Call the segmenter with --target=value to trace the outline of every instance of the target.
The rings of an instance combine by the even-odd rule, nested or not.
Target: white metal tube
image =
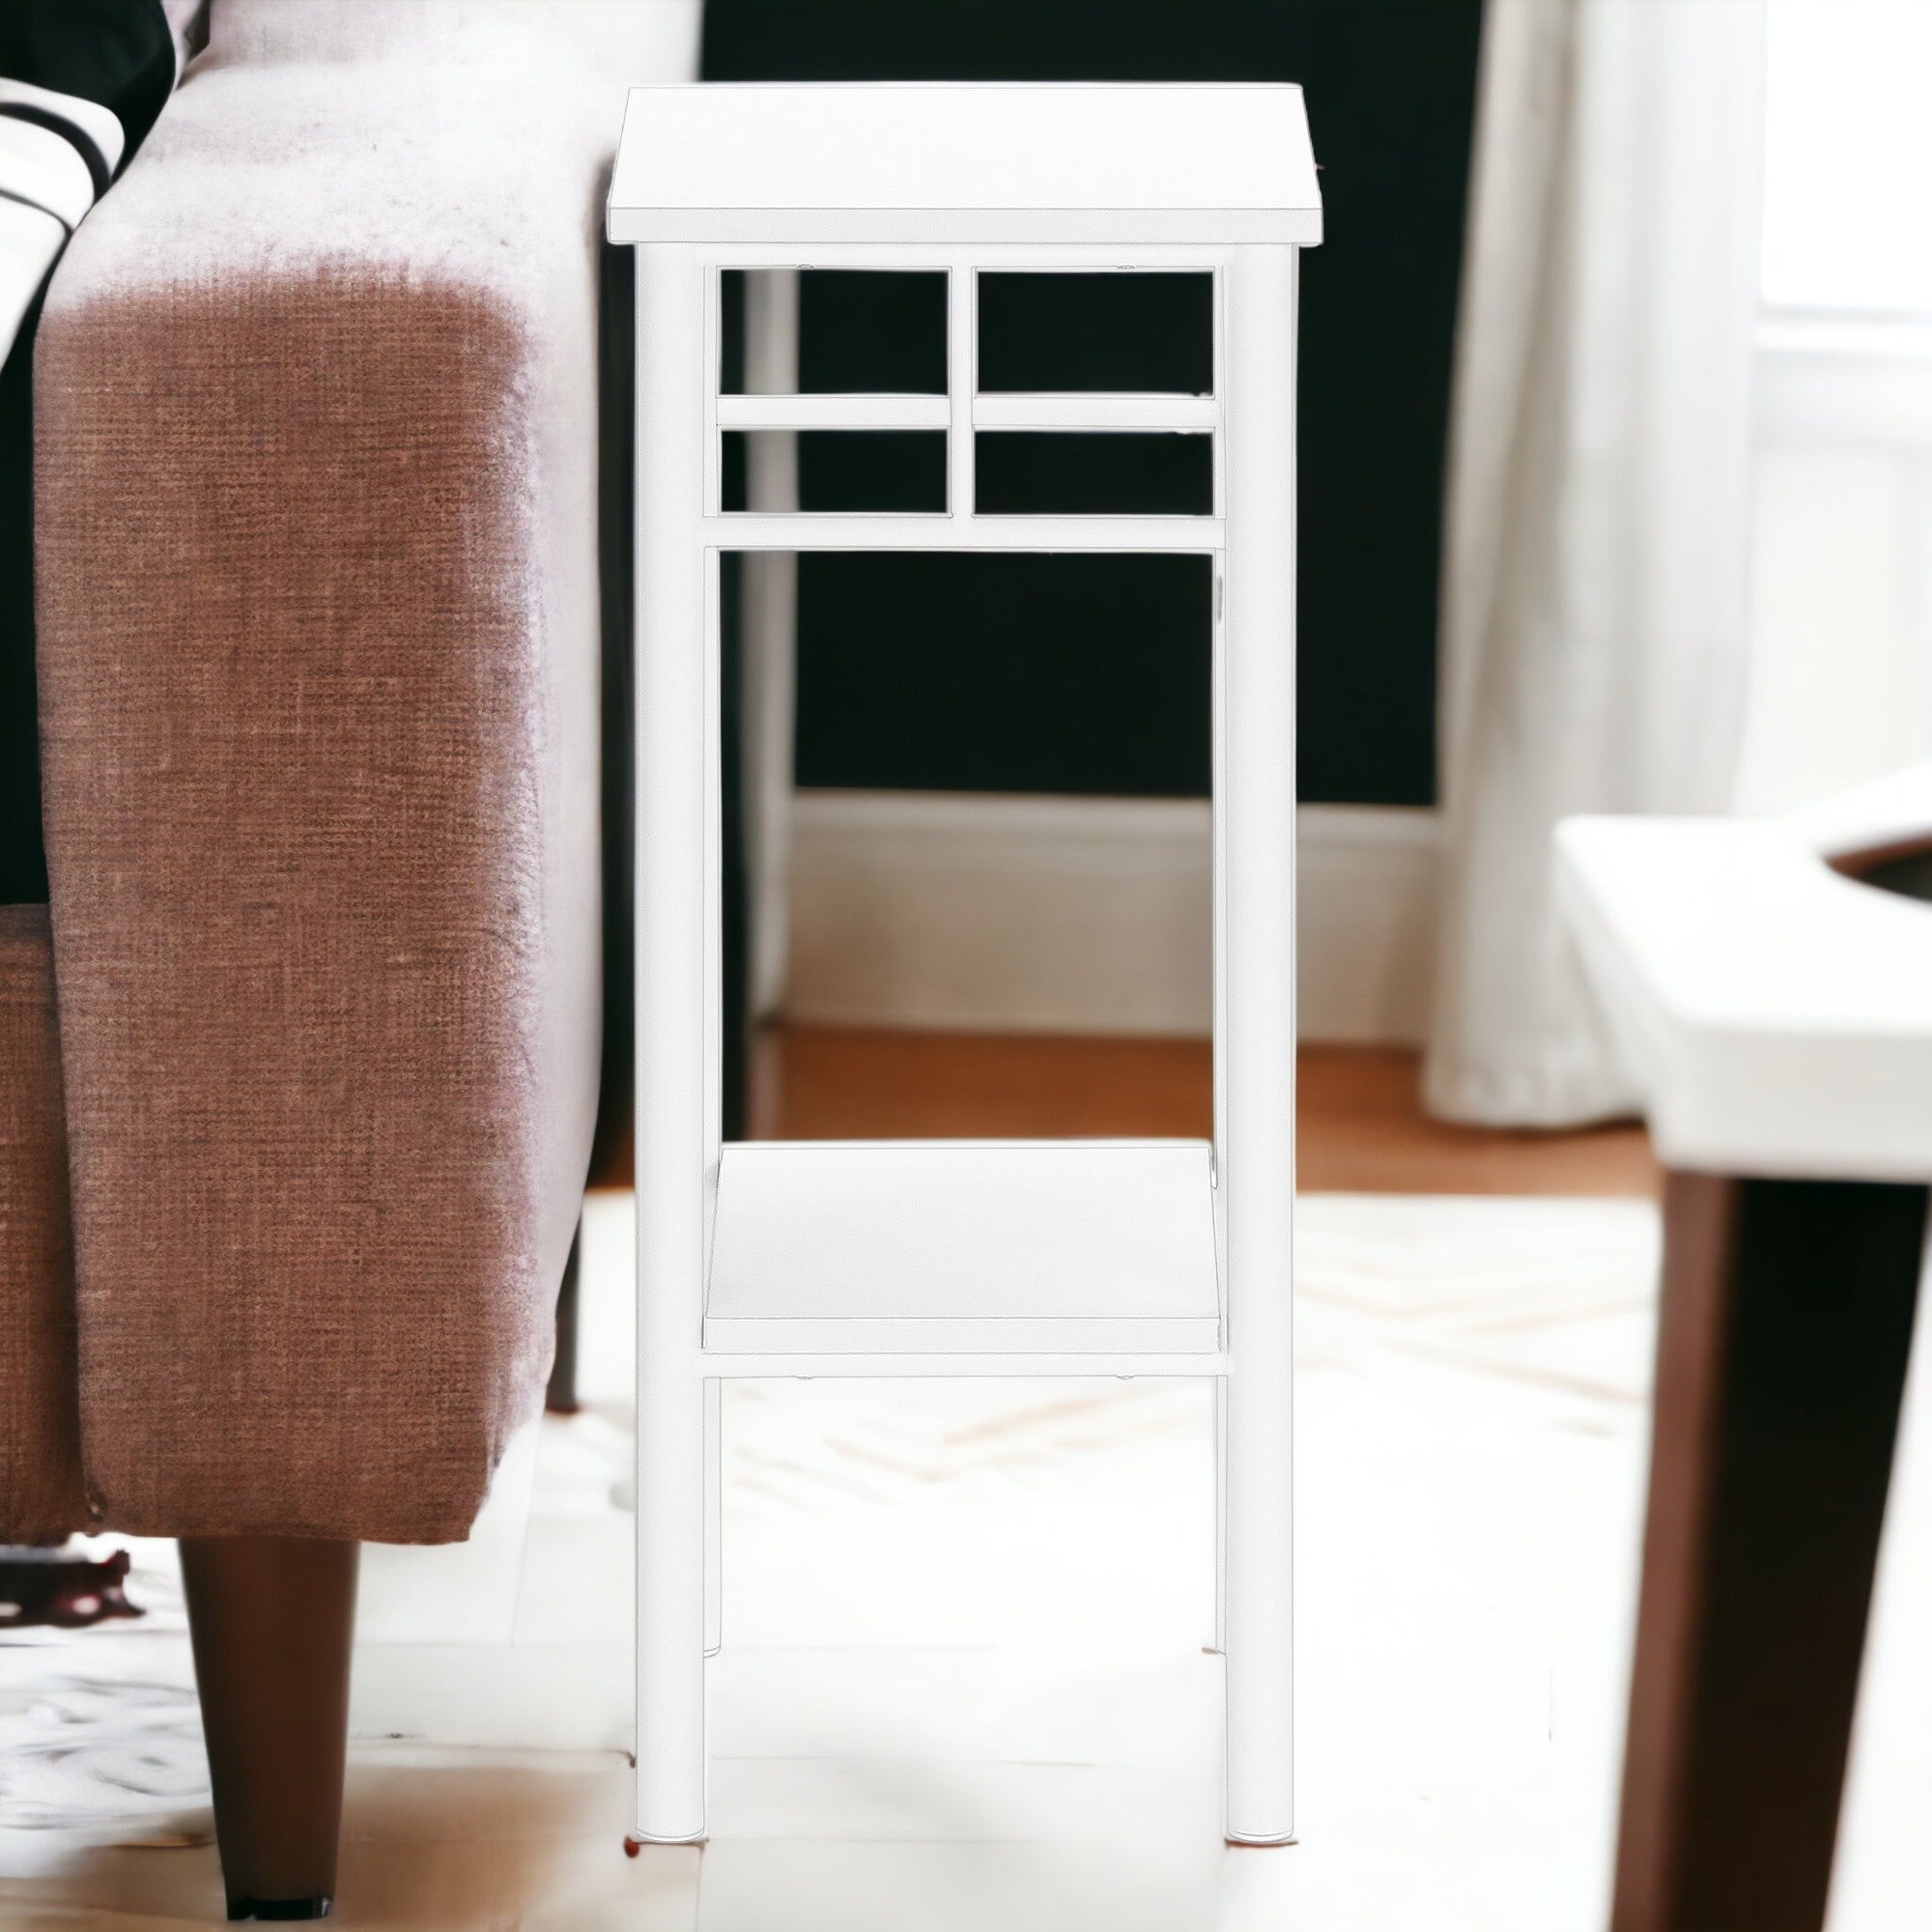
[[[761,432],[770,437],[804,430],[868,430],[941,431],[950,423],[950,404],[945,396],[922,394],[798,394],[782,391],[775,393],[753,392],[720,397],[717,413],[720,430]],[[747,303],[747,334],[752,338],[774,304],[768,293],[764,301]],[[783,509],[784,502],[758,503],[755,484],[749,493],[755,508]],[[762,288],[763,276],[749,284],[753,291]],[[757,457],[756,444],[749,454]]]
[[[839,512],[778,516],[732,512],[704,520],[702,541],[725,550],[945,551],[969,550],[1057,553],[1107,552],[1210,553],[1222,548],[1222,521],[1207,516],[1006,515],[952,516],[921,512],[874,514]]]
[[[1219,424],[1219,402],[1216,396],[1107,394],[1009,393],[977,396],[973,403],[973,423],[980,429],[1048,433],[1134,431],[1212,432]]]
[[[1226,1609],[1228,1837],[1241,1843],[1284,1843],[1293,1836],[1293,1265],[1294,1030],[1295,614],[1294,339],[1297,256],[1290,246],[1237,248],[1226,278],[1226,523],[1221,808],[1223,867],[1225,1138],[1220,1178],[1227,1228]]]
[[[948,509],[954,522],[973,517],[976,504],[974,409],[978,385],[978,278],[972,267],[961,261],[949,270],[949,396],[951,408]]]
[[[749,1000],[753,1019],[768,1018],[781,1008],[788,973],[790,851],[796,691],[797,556],[791,550],[750,551],[742,559],[743,795],[749,893]],[[799,380],[800,273],[788,267],[749,274],[745,280],[746,398],[719,400],[720,421],[729,420],[728,400],[748,415],[758,410],[807,416],[819,400],[796,395]],[[781,432],[754,437],[747,453],[747,503],[755,512],[785,515],[799,509],[798,436]]]
[[[700,1839],[705,1827],[703,1396],[694,1366],[700,1343],[705,1222],[707,886],[707,561],[699,536],[708,383],[703,275],[696,251],[669,244],[638,248],[636,537],[637,876],[636,891],[638,1319],[638,1833],[648,1840]]]
[[[704,1652],[707,1657],[717,1654],[722,1645],[723,1548],[722,1543],[722,1383],[715,1378],[707,1378],[703,1384],[704,1446],[704,1499],[706,1543]]]
[[[1225,1656],[1226,1643],[1227,1576],[1226,1566],[1227,1527],[1226,1433],[1228,1410],[1226,1377],[1215,1377],[1213,1380],[1213,1406],[1212,1422],[1215,1479],[1214,1498],[1215,1518],[1215,1588],[1212,1649]]]
[[[1092,1377],[1133,1378],[1221,1377],[1229,1366],[1224,1355],[1178,1350],[1117,1352],[1090,1350],[1014,1352],[915,1351],[881,1353],[792,1350],[737,1351],[723,1349],[706,1353],[693,1371],[694,1378],[1046,1378]]]
[[[723,1140],[724,1084],[723,916],[724,879],[722,679],[722,578],[714,560],[701,551],[702,625],[693,646],[700,652],[704,696],[699,737],[703,754],[703,919],[702,923],[703,1046],[703,1176],[704,1197],[703,1250],[707,1268],[714,1236]]]
[[[1221,1317],[1221,1347],[1227,1347],[1228,1289],[1226,1190],[1218,1184],[1225,1166],[1227,1127],[1226,741],[1225,557],[1214,562],[1210,710],[1211,719],[1212,1082],[1213,1210]],[[1215,1525],[1215,1595],[1214,1650],[1225,1655],[1227,1582],[1227,1383],[1224,1376],[1214,1382]],[[1224,432],[1216,437],[1213,480],[1215,513],[1225,518],[1228,272],[1225,266],[1216,271],[1216,294],[1213,308],[1213,398]]]
[[[795,266],[805,257],[816,269],[843,268],[877,270],[889,260],[893,270],[949,270],[962,264],[976,269],[1110,273],[1124,270],[1208,270],[1226,263],[1232,250],[1221,242],[983,242],[935,241],[837,242],[817,240],[767,242],[730,241],[717,242],[711,253],[723,270]]]

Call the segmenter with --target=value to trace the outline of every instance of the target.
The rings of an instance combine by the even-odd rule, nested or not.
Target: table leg
[[[1220,633],[1217,908],[1218,975],[1217,1065],[1226,1083],[1217,1163],[1225,1224],[1224,1309],[1230,1367],[1225,1389],[1225,1662],[1227,1692],[1227,1837],[1240,1843],[1282,1844],[1293,1836],[1293,1256],[1294,1047],[1294,339],[1296,262],[1293,248],[1237,248],[1224,279],[1226,547]]]
[[[697,1372],[706,1247],[707,1150],[716,1094],[706,1061],[714,1042],[712,852],[716,666],[710,560],[701,546],[708,351],[704,273],[696,252],[672,244],[638,249],[637,500],[636,1181],[638,1215],[638,1834],[646,1840],[696,1841],[705,1831],[704,1568],[705,1550],[703,1391]]]
[[[1676,1173],[1668,1180],[1652,1467],[1618,1852],[1612,1932],[1816,1932],[1823,1925],[1867,1616],[1924,1244],[1928,1192],[1921,1186],[1757,1179]]]
[[[703,1386],[704,1427],[704,1505],[706,1540],[704,1650],[706,1657],[716,1655],[722,1645],[722,1381],[716,1378],[706,1378]]]
[[[790,853],[796,695],[798,557],[792,551],[763,551],[741,554],[744,813],[749,905],[749,1001],[753,1023],[770,1020],[781,1006],[788,965]],[[790,394],[798,389],[801,278],[797,270],[765,270],[746,275],[746,389],[755,394]],[[769,514],[799,511],[798,433],[769,430],[749,440],[747,484],[749,508]]]

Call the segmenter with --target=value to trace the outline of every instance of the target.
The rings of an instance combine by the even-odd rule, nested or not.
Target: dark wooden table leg
[[[211,1769],[215,1823],[230,1918],[312,1919],[327,1916],[333,1896],[342,1802],[351,1655],[359,1545],[299,1538],[236,1537],[182,1539],[180,1547],[196,1673]]]
[[[1925,1233],[1928,1192],[1921,1185],[1752,1179],[1678,1173],[1669,1177],[1651,1478],[1617,1864],[1612,1932],[1818,1932],[1823,1923],[1871,1587],[1890,1469]]]
[[[579,1338],[579,1280],[582,1223],[573,1240],[558,1293],[555,1321],[555,1353],[546,1392],[545,1406],[549,1413],[566,1415],[578,1413],[580,1406],[577,1384]]]

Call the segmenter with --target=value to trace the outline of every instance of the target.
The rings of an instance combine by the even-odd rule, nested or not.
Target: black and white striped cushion
[[[100,103],[0,75],[0,362],[4,359],[63,245],[113,176],[125,145],[120,119]]]
[[[119,118],[108,108],[97,101],[0,74],[0,117],[37,126],[60,135],[77,149],[89,170],[97,199],[104,189],[119,165],[126,138]]]
[[[176,85],[189,47],[199,43],[201,0],[0,0],[0,903],[46,900],[48,889],[41,833],[32,553],[33,328],[41,292],[73,227],[139,146]]]

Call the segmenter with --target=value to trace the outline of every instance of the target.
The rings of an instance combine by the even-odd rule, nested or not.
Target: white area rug
[[[1104,1656],[1197,1655],[1212,1627],[1208,1389],[1197,1381],[748,1382],[727,1392],[727,1641],[735,1653],[817,1647],[997,1647],[1042,1696],[1057,1670],[1085,1674]],[[1330,1537],[1421,1554],[1414,1525],[1383,1518],[1371,1490],[1333,1481],[1335,1454],[1368,1463],[1411,1441],[1426,1415],[1441,1433],[1408,1493],[1429,1494],[1431,1473],[1467,1463],[1469,1429],[1508,1441],[1507,1461],[1546,1433],[1618,1442],[1612,1484],[1624,1518],[1647,1357],[1656,1219],[1638,1203],[1314,1196],[1303,1200],[1298,1233],[1302,1440],[1306,1665],[1323,1675],[1321,1550]],[[0,1642],[0,1865],[26,1841],[154,1843],[207,1833],[206,1780],[171,1546],[137,1543],[129,1594],[150,1612],[138,1627]],[[627,1479],[628,1198],[593,1201],[584,1354],[593,1410],[573,1424],[547,1426],[517,1605],[516,1638],[533,1654],[564,1641],[623,1645],[628,1630],[628,1526],[611,1499]],[[473,1683],[488,1686],[480,1631],[456,1631],[454,1645],[365,1646],[358,1671],[358,1729],[456,1744],[491,1741],[490,1694],[458,1709],[424,1653],[453,1655]],[[415,1690],[371,1712],[392,1666],[413,1674]],[[409,1606],[370,1605],[364,1619],[407,1627]],[[1398,1564],[1398,1590],[1444,1588]],[[730,1662],[717,1672],[724,1713],[735,1702]],[[1396,1433],[1374,1418],[1392,1402],[1404,1412]],[[515,1732],[520,1705],[509,1698],[498,1727]],[[611,1729],[624,1730],[622,1697],[611,1700]]]
[[[1602,1932],[1611,1842],[1644,1466],[1657,1220],[1640,1203],[1309,1196],[1300,1208],[1297,1433],[1300,1843],[1291,1854],[1223,1853],[1219,1839],[1219,1663],[1212,1657],[1212,1486],[1208,1390],[1195,1381],[760,1382],[731,1387],[725,1409],[724,1649],[711,1667],[712,1839],[704,1853],[619,1854],[630,1809],[631,1519],[612,1501],[629,1478],[630,1199],[595,1196],[585,1220],[584,1416],[542,1429],[526,1524],[491,1529],[497,1588],[444,1590],[447,1552],[384,1552],[365,1569],[365,1642],[358,1647],[341,1909],[359,1925],[785,1932],[1056,1932],[1103,1923],[1112,1932]],[[157,1856],[98,1849],[203,1829],[186,1650],[163,1546],[137,1545],[130,1592],[154,1616],[63,1641],[0,1640],[0,1923],[148,1926],[207,1918],[219,1897],[211,1850]],[[1921,1932],[1932,1917],[1932,1649],[1918,1638],[1932,1596],[1932,1389],[1920,1350],[1885,1554],[1832,1919],[1833,1932]]]
[[[55,1833],[85,1841],[159,1846],[205,1842],[210,1825],[208,1770],[192,1688],[176,1684],[50,1675],[44,1682],[0,1690],[0,1832]]]

